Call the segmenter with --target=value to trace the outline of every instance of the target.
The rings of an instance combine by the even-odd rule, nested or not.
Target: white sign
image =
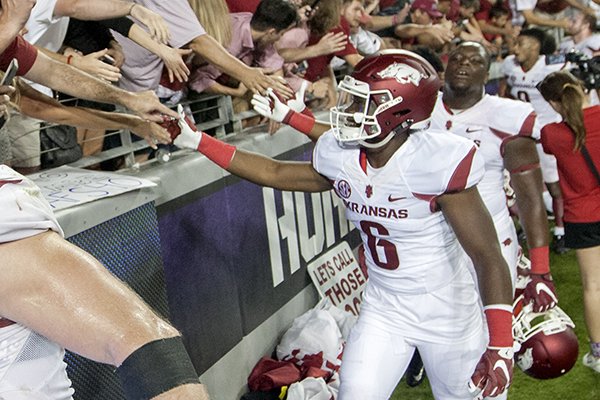
[[[366,279],[359,266],[350,247],[347,242],[342,242],[316,259],[307,266],[307,270],[321,297],[326,297],[330,300],[332,304],[341,309],[349,312],[357,316],[360,308],[361,298]]]
[[[43,195],[50,204],[54,211],[71,207],[103,198],[112,196],[142,188],[156,186],[154,182],[146,179],[109,172],[85,170],[66,166],[61,167],[27,176],[39,186]]]

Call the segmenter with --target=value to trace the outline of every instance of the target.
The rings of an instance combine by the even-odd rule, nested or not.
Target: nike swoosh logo
[[[552,298],[554,302],[557,302],[557,299],[553,292],[548,288],[546,284],[540,282],[536,284],[536,291],[538,295],[542,292],[546,293],[546,294]]]
[[[508,381],[510,377],[510,376],[506,362],[502,361],[503,360],[498,360],[494,365],[493,369],[494,371],[499,368],[505,375],[506,381]]]
[[[468,133],[474,133],[472,132],[482,131],[482,129],[478,128],[473,129],[471,128],[467,128],[466,131]]]
[[[406,197],[393,197],[390,195],[389,194],[388,200],[389,202],[393,202],[401,200],[408,198]]]

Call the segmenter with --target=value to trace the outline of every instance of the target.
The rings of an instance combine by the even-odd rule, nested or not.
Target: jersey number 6
[[[360,224],[361,230],[367,235],[367,245],[371,255],[376,265],[383,269],[394,270],[398,268],[399,264],[399,258],[396,250],[396,246],[391,242],[380,237],[385,236],[389,236],[389,231],[381,224],[370,221],[361,221]],[[385,259],[381,259],[382,255]]]

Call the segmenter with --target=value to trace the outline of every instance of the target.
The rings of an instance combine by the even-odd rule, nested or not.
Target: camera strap
[[[600,185],[600,174],[593,161],[585,145],[583,145],[581,149],[582,154],[586,162],[597,180],[599,185]]]

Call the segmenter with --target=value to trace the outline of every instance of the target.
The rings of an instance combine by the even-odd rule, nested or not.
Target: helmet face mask
[[[350,76],[346,76],[338,85],[339,93],[337,105],[331,109],[331,123],[334,135],[339,142],[353,142],[375,138],[381,133],[381,128],[377,120],[376,115],[380,112],[380,108],[392,98],[389,91],[370,92],[368,83],[357,80]]]
[[[573,366],[577,360],[578,354],[578,340],[573,329],[575,325],[567,314],[557,306],[543,313],[533,313],[531,304],[522,307],[522,295],[515,300],[515,308],[516,315],[513,322],[513,331],[515,339],[522,347],[515,354],[516,364],[529,376],[539,379],[549,379],[561,376],[568,372]]]
[[[416,54],[404,50],[382,51],[379,55],[365,58],[357,64],[352,75],[344,78],[338,86],[339,97],[336,106],[331,109],[330,118],[334,136],[341,143],[357,143],[366,147],[381,147],[392,139],[394,132],[404,131],[411,127],[416,128],[426,126],[434,107],[440,85],[439,78],[429,63]]]

